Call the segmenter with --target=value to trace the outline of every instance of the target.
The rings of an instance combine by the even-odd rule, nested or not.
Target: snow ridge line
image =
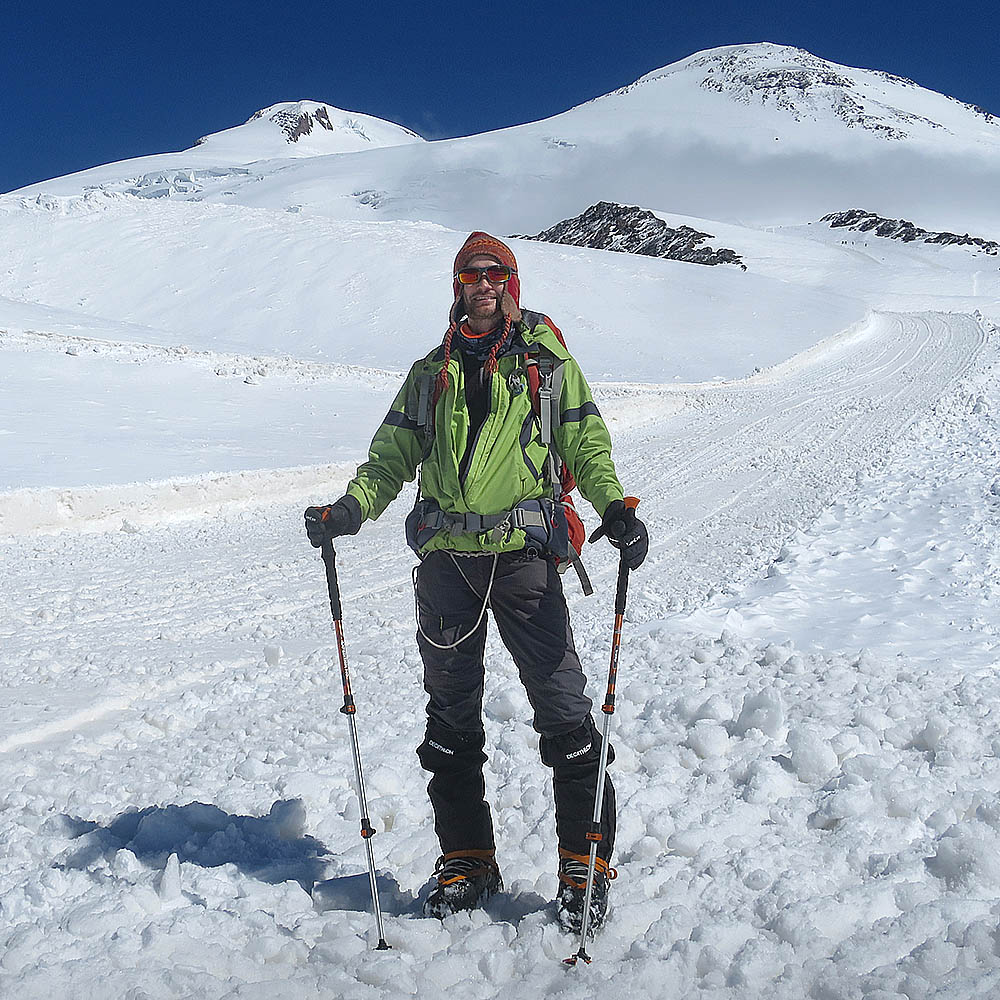
[[[135,696],[121,695],[106,699],[66,717],[28,731],[11,735],[0,741],[0,754],[41,742],[53,736],[75,731],[87,724],[99,721],[114,712],[128,709],[135,700]]]
[[[655,394],[665,397],[730,391],[734,389],[774,385],[822,363],[832,354],[861,344],[879,331],[883,313],[869,309],[858,321],[796,354],[767,368],[759,368],[748,374],[734,378],[692,383],[679,382],[661,383],[647,383],[612,381],[594,381],[590,385],[605,398],[628,396],[638,400]],[[653,416],[662,416],[662,411],[656,411]]]
[[[0,495],[0,538],[32,534],[50,534],[68,530],[87,531],[138,530],[139,526],[204,517],[232,504],[244,505],[298,501],[305,493],[325,495],[345,486],[355,471],[354,462],[282,469],[247,471],[209,476],[171,478],[164,481],[97,487],[22,489]]]
[[[102,339],[44,331],[0,329],[0,350],[45,351],[76,356],[91,355],[123,362],[138,363],[156,362],[188,365],[226,377],[241,377],[250,385],[262,378],[276,376],[302,382],[340,382],[365,385],[376,390],[400,384],[405,373],[373,368],[335,363],[299,361],[294,358],[194,350],[182,345],[171,346]]]
[[[151,696],[155,704],[160,704],[170,695],[178,691],[191,691],[194,686],[204,684],[229,671],[246,665],[238,658],[228,662],[217,661],[209,666],[199,663],[196,669],[182,671],[167,683],[133,688],[96,702],[69,715],[35,727],[11,734],[0,740],[0,754],[45,742],[52,738],[67,734],[77,734],[83,727],[102,722],[117,713],[126,712],[138,706],[142,712],[144,699],[147,712]]]

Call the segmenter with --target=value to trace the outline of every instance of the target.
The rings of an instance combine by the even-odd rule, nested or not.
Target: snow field
[[[608,413],[616,448],[642,456],[629,487],[648,502],[644,513],[653,529],[650,560],[656,571],[637,579],[631,595],[634,615],[657,618],[663,610],[699,606],[715,588],[730,586],[750,572],[762,572],[796,525],[810,522],[866,469],[882,463],[892,443],[912,419],[958,379],[996,357],[996,344],[987,344],[986,325],[970,318],[936,314],[874,315],[869,322],[768,371],[739,382],[688,391],[682,413],[668,411],[658,420],[656,403],[663,390],[643,398],[645,419],[617,427],[614,408]]]
[[[1000,572],[997,526],[1000,513],[1000,486],[995,477],[997,462],[995,400],[991,375],[968,380],[958,392],[936,405],[932,414],[918,421],[906,438],[912,456],[897,474],[861,480],[859,493],[834,504],[808,529],[789,541],[764,577],[737,598],[715,601],[691,615],[689,624],[707,630],[724,627],[741,634],[786,639],[808,646],[822,633],[823,642],[845,648],[853,644],[880,652],[899,651],[909,657],[955,669],[980,669],[994,662],[998,646],[996,625],[991,613]],[[975,436],[967,428],[987,424],[989,435]]]
[[[471,997],[606,995],[609,989],[693,998],[943,996],[985,995],[996,981],[997,867],[990,847],[1000,836],[993,706],[995,681],[986,658],[956,673],[916,654],[739,634],[692,635],[684,619],[654,616],[646,591],[668,575],[662,550],[634,578],[613,727],[621,818],[613,919],[594,946],[595,965],[569,973],[558,962],[575,949],[547,908],[555,889],[551,794],[515,671],[494,636],[488,645],[486,712],[491,757],[488,778],[508,891],[482,912],[439,923],[419,917],[418,900],[437,855],[414,749],[424,726],[407,557],[400,541],[405,495],[382,520],[339,546],[347,635],[391,954],[375,954],[346,725],[340,715],[336,660],[319,559],[301,538],[300,507],[319,498],[312,492],[276,506],[231,507],[203,521],[136,525],[136,530],[23,536],[2,543],[4,684],[24,715],[7,720],[0,745],[0,816],[8,849],[0,862],[3,932],[0,968],[22,997],[67,996],[97,988],[122,996],[398,996],[454,988]],[[854,399],[895,398],[901,440],[884,475],[875,471],[885,452],[869,452],[873,474],[855,479],[860,494],[908,505],[913,468],[933,469],[947,453],[987,458],[1000,440],[994,415],[998,391],[991,331],[960,319],[887,317],[851,344],[863,365],[840,364]],[[622,467],[645,470],[646,515],[656,524],[673,505],[669,494],[689,473],[653,458],[639,423],[614,430]],[[569,583],[575,630],[597,699],[603,690],[611,622],[608,600],[584,601]],[[738,578],[754,553],[735,548],[720,565],[708,535],[696,555],[702,592]],[[921,630],[935,636],[954,619],[926,575],[912,596],[925,606]],[[613,552],[596,546],[587,559],[606,599],[613,573]],[[922,422],[911,418],[923,404],[904,390],[934,384],[946,399]],[[748,489],[727,508],[734,526],[764,519]],[[724,424],[714,438],[713,462],[733,461],[743,444]],[[974,565],[985,565],[988,520],[963,542]],[[725,610],[745,621],[764,620],[751,590]],[[795,410],[797,386],[816,366],[800,364],[784,381],[783,402]],[[772,398],[748,385],[750,405],[766,426]],[[840,440],[849,451],[861,430],[847,419]],[[984,587],[979,615],[995,610],[993,590]],[[792,547],[777,566],[796,565]],[[837,521],[851,522],[846,500]]]
[[[197,511],[245,495],[250,479],[256,501],[293,492],[301,483],[320,482],[327,471],[273,467],[290,460],[339,459],[341,472],[363,457],[362,443],[390,401],[401,376],[393,372],[122,343],[58,334],[0,333],[0,345],[9,351],[8,386],[26,398],[41,384],[49,387],[36,406],[8,413],[2,427],[9,459],[6,475],[31,487],[0,494],[0,531],[52,530],[72,524],[106,528]],[[784,493],[780,473],[793,464],[801,481],[784,520],[765,520],[782,538],[788,523],[817,512],[836,495],[837,484],[877,458],[898,428],[969,365],[983,342],[982,321],[931,316],[873,317],[750,379],[715,385],[640,386],[595,383],[595,394],[611,426],[659,453],[684,491],[669,495],[672,522],[738,533],[761,519],[726,514],[741,498],[762,503],[767,484]],[[656,497],[666,483],[656,465],[651,479],[638,474],[643,496]],[[131,486],[45,488],[59,478],[103,486],[123,479],[140,481]],[[687,592],[672,571],[669,600],[682,602],[702,595]],[[176,477],[139,485],[153,470]],[[830,445],[835,440],[842,446],[831,464]],[[804,411],[816,413],[815,422],[801,423]],[[683,527],[667,541],[683,544]]]
[[[428,222],[338,221],[313,214],[175,201],[150,202],[128,196],[95,191],[87,195],[0,206],[0,227],[12,264],[0,274],[0,296],[43,304],[53,309],[52,323],[37,315],[27,328],[65,334],[69,312],[81,323],[130,324],[130,333],[97,334],[99,338],[221,352],[365,366],[394,371],[411,362],[417,345],[431,347],[445,332],[452,295],[451,264],[465,235]],[[800,286],[775,276],[526,241],[512,241],[522,276],[522,306],[550,313],[568,336],[589,377],[664,382],[740,377],[755,367],[771,366],[860,320],[866,305],[839,289]],[[14,319],[2,327],[23,327]]]

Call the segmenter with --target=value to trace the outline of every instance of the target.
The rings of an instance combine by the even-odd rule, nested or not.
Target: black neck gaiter
[[[486,360],[494,346],[503,338],[504,326],[502,322],[495,329],[480,337],[467,337],[460,328],[455,332],[453,342],[465,356],[474,358],[481,363]]]

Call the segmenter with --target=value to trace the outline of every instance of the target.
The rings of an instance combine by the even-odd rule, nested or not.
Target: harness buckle
[[[516,508],[511,511],[498,523],[493,527],[490,533],[490,538],[492,542],[497,543],[501,542],[506,534],[510,531],[512,526],[518,527],[516,515],[518,512]]]

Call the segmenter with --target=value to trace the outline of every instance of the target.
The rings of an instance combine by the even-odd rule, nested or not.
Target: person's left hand
[[[610,503],[603,516],[601,525],[591,534],[589,541],[593,543],[605,535],[611,544],[620,550],[624,561],[630,570],[635,570],[642,564],[648,552],[648,533],[644,522],[637,517],[634,508],[628,507],[620,500],[615,500]]]

